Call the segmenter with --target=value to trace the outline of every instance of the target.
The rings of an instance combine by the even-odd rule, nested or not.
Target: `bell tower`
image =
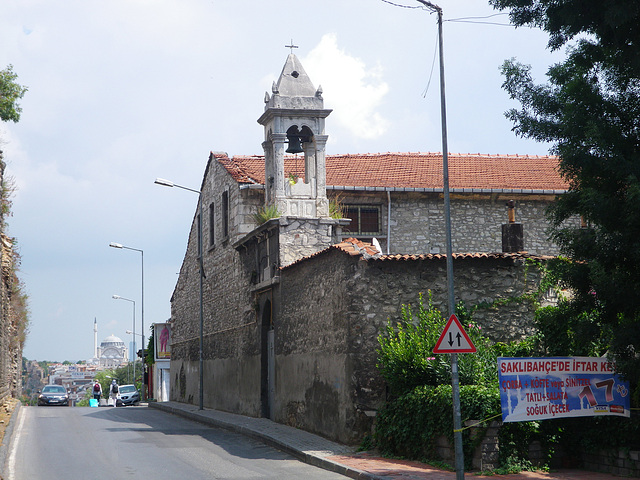
[[[273,83],[271,95],[265,93],[265,110],[258,121],[264,128],[265,186],[265,205],[275,204],[282,216],[310,218],[326,218],[330,215],[326,193],[326,178],[325,149],[328,136],[325,133],[325,118],[331,113],[331,109],[324,109],[321,87],[314,87],[297,57],[292,52],[288,57],[277,82]],[[287,157],[287,165],[294,165],[300,154],[300,161],[304,166],[303,176],[293,174],[285,165],[285,154],[295,155],[296,158]]]

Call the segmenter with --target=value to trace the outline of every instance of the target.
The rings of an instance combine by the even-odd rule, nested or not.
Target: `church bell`
[[[286,149],[286,153],[296,154],[304,152],[301,145],[301,137],[298,135],[288,135],[288,148]]]

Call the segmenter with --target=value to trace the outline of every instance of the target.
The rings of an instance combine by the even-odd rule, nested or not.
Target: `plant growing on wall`
[[[269,220],[273,218],[277,218],[281,216],[277,206],[274,203],[269,205],[265,205],[259,208],[257,212],[253,215],[253,219],[257,225],[261,225]]]
[[[339,194],[330,199],[329,206],[329,214],[331,218],[336,219],[344,218],[345,208],[341,201],[341,197]]]

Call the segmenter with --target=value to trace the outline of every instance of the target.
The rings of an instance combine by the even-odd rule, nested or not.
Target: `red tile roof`
[[[296,264],[321,255],[333,250],[338,250],[350,256],[360,256],[364,260],[405,262],[421,260],[433,261],[442,260],[446,260],[446,254],[396,254],[386,255],[382,254],[370,243],[361,241],[354,238],[349,238],[339,243],[326,248],[313,254],[301,258],[292,263],[280,268],[286,269]],[[488,259],[529,259],[548,260],[555,257],[543,255],[533,255],[526,252],[508,253],[497,253],[453,253],[451,257],[455,260]]]
[[[438,153],[386,153],[382,154],[363,154],[327,155],[326,184],[331,187],[363,188],[368,187],[404,189],[442,189],[442,155]],[[452,190],[512,190],[561,192],[568,189],[568,185],[557,172],[558,160],[555,156],[448,154],[449,185]],[[240,183],[264,184],[264,158],[260,156],[237,156],[230,158],[223,154],[212,154],[227,169],[234,179]],[[304,172],[304,158],[287,155],[285,159],[285,172],[302,176]]]

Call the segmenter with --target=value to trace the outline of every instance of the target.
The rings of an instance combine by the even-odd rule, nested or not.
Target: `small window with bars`
[[[344,217],[351,219],[351,223],[347,226],[343,228],[343,234],[363,236],[372,236],[381,234],[381,210],[379,206],[371,205],[344,205]]]

